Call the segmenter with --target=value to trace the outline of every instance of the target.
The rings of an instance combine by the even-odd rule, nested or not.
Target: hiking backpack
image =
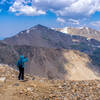
[[[22,67],[23,63],[22,64],[22,60],[19,60],[17,66],[18,67]]]

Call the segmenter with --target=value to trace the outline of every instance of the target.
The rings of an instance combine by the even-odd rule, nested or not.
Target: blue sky
[[[0,0],[0,39],[11,36],[25,29],[32,27],[37,24],[41,24],[50,27],[61,27],[70,26],[74,27],[87,26],[95,29],[100,30],[100,0]]]

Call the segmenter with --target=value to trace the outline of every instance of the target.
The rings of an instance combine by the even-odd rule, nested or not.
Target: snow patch
[[[61,32],[66,33],[68,33],[68,27],[66,27],[62,29]]]
[[[89,28],[87,27],[84,28],[87,30],[89,30]]]
[[[90,31],[88,27],[85,27],[85,29],[86,29],[88,34],[90,34]]]
[[[52,30],[56,30],[56,28],[51,28]]]
[[[79,29],[83,29],[85,27],[79,27]]]
[[[21,35],[23,32],[22,30]]]
[[[29,33],[30,31],[31,30],[27,30],[26,33]]]
[[[29,30],[31,31],[36,29],[37,28],[33,27]]]
[[[87,40],[90,40],[92,38],[87,38]]]

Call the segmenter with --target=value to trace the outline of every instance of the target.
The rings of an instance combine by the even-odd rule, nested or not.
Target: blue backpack
[[[18,67],[22,67],[23,65],[22,60],[19,60],[17,66]]]

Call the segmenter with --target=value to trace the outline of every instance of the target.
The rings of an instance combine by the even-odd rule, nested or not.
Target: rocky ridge
[[[99,39],[100,35],[100,31],[93,29],[92,29],[88,27],[65,27],[63,28],[53,28],[54,30],[62,32],[67,34],[76,35],[87,37],[88,40],[92,39],[92,38],[97,40],[100,41],[100,37]]]
[[[3,78],[5,78],[5,81],[0,81],[0,98],[2,100],[2,99],[7,100],[99,100],[100,98],[100,80],[85,80],[81,81],[69,80],[49,80],[45,78],[41,78],[36,76],[29,75],[25,75],[25,81],[18,81],[17,78],[18,72],[7,65],[0,65],[0,80]]]

